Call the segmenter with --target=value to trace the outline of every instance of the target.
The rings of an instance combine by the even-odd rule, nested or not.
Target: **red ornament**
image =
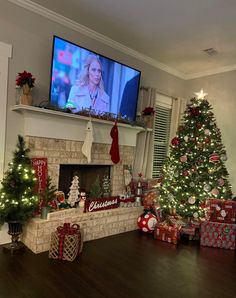
[[[153,232],[157,223],[157,219],[156,216],[151,213],[145,213],[147,214],[142,214],[138,219],[137,223],[139,228],[144,232],[151,233]]]
[[[214,163],[218,163],[220,159],[220,156],[216,153],[212,153],[209,159],[210,162]]]
[[[182,175],[183,173],[183,176],[188,176],[189,174],[188,170],[184,170],[186,171],[183,171]]]
[[[185,126],[181,125],[179,127],[179,132],[180,132],[184,131],[184,127]]]
[[[206,203],[205,202],[201,202],[199,205],[199,207],[203,209],[206,208]]]
[[[171,141],[172,146],[176,146],[179,145],[180,141],[181,140],[177,137],[174,137]]]
[[[209,139],[211,138],[206,137],[205,139],[205,143],[209,144],[211,140]]]
[[[199,116],[200,112],[198,107],[193,107],[189,109],[189,112],[191,116]]]
[[[202,126],[202,123],[198,122],[197,121],[196,126],[199,130]]]

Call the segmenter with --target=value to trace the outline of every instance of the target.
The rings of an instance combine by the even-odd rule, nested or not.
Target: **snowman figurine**
[[[82,189],[80,193],[79,208],[84,208],[86,199],[86,192],[83,190]]]

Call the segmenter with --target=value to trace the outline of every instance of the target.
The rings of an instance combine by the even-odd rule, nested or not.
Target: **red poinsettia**
[[[144,108],[144,110],[142,112],[143,115],[153,115],[155,111],[153,107],[148,107]]]
[[[30,88],[34,87],[35,78],[33,77],[31,73],[24,70],[24,71],[20,73],[19,72],[17,77],[16,80],[16,85],[21,87],[26,84],[28,84]]]

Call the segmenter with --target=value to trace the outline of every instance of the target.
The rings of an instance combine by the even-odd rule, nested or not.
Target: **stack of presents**
[[[200,245],[204,246],[231,249],[235,249],[236,219],[236,201],[228,200],[208,199],[206,203],[206,214],[205,218],[199,219],[187,218],[189,219],[183,218],[175,213],[175,210],[172,210],[172,214],[168,215],[163,218],[161,214],[161,208],[156,202],[156,196],[155,192],[149,192],[144,198],[143,205],[144,203],[144,212],[138,219],[138,227],[144,232],[153,233],[155,239],[164,241],[175,244],[178,244],[183,238],[191,240],[200,240]]]

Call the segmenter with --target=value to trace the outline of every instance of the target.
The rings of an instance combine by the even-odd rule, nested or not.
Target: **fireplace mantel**
[[[66,113],[32,106],[20,105],[15,105],[10,110],[21,113],[24,123],[24,136],[34,136],[41,137],[62,139],[80,141],[84,141],[86,125],[89,119],[88,117]],[[111,144],[110,131],[113,125],[113,123],[109,121],[93,118],[92,119],[94,134],[94,142],[97,143]],[[128,124],[118,123],[119,135],[119,145],[136,146],[136,138],[138,133],[145,130],[144,128],[136,126],[132,126]]]

